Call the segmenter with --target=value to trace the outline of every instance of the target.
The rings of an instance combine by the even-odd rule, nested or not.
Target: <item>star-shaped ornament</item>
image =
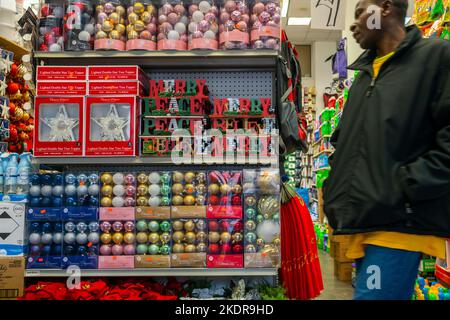
[[[106,117],[94,118],[91,119],[100,126],[101,130],[100,134],[101,138],[101,141],[125,141],[127,140],[125,136],[124,129],[128,124],[129,119],[120,117],[117,110],[116,105],[111,104],[108,112]]]
[[[76,141],[74,136],[73,129],[78,125],[79,119],[69,118],[65,105],[60,105],[58,112],[54,117],[50,118],[41,118],[42,122],[48,126],[51,130],[49,136],[49,141],[59,142]]]

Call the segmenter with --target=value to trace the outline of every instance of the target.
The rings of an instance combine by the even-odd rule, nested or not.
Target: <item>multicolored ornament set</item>
[[[98,0],[94,8],[89,0],[65,0],[63,5],[58,2],[49,0],[40,8],[39,35],[36,50],[56,52],[64,50],[68,51],[101,50],[145,50],[149,51],[162,50],[212,50],[249,49],[279,49],[281,9],[279,0],[160,0]]]
[[[116,172],[97,173],[93,172],[68,172],[64,174],[35,174],[30,177],[30,198],[27,216],[28,230],[28,268],[65,268],[72,264],[87,269],[97,268],[106,269],[189,267],[207,268],[275,267],[279,262],[279,177],[275,171],[261,170],[194,172],[190,171]]]

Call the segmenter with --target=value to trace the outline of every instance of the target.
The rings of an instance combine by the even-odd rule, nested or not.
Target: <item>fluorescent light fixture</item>
[[[289,7],[289,1],[291,0],[283,0],[283,2],[281,14],[283,18],[286,17],[287,17],[287,15]]]
[[[405,20],[405,25],[408,25],[410,23],[411,19],[411,17],[406,17]]]
[[[310,25],[311,21],[311,17],[290,17],[288,21],[288,25],[295,26],[305,26]]]

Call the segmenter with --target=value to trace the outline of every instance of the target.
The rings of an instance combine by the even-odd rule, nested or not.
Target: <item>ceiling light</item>
[[[282,9],[281,13],[282,17],[287,17],[287,15],[289,7],[289,1],[291,0],[284,0],[283,3]]]
[[[408,25],[410,23],[411,19],[411,17],[406,17],[405,20],[405,25]]]
[[[311,21],[311,17],[290,17],[288,21],[288,25],[295,26],[305,26],[310,25]]]

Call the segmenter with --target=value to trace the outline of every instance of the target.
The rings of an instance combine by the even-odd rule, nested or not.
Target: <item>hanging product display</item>
[[[122,51],[126,49],[126,23],[127,13],[123,3],[121,0],[99,0],[95,8],[96,16],[95,39],[94,46],[95,50],[117,50]]]
[[[220,31],[219,40],[221,49],[246,49],[249,47],[250,39],[249,31],[250,23],[250,10],[248,0],[222,0],[222,4],[220,10],[220,25],[219,29]]]
[[[91,1],[83,0],[65,0],[65,13],[63,21],[64,25],[63,27],[64,31],[64,49],[67,51],[81,51],[92,50],[93,48],[95,32],[95,26],[94,7]]]
[[[187,9],[185,1],[181,0],[162,0],[160,3],[160,7],[158,11],[158,34],[157,38],[158,42],[158,50],[186,50],[188,41],[187,28],[189,21],[187,13]]]
[[[251,24],[251,36],[252,48],[257,49],[272,49],[279,50],[280,37],[281,33],[280,25],[281,19],[281,9],[279,0],[255,0],[252,7]]]
[[[189,39],[188,46],[189,50],[200,49],[218,50],[219,20],[219,9],[215,0],[195,0],[188,6],[189,18],[189,23],[188,27],[189,33]]]
[[[156,6],[157,2],[153,0],[130,0],[127,10],[127,24],[126,29],[127,39],[126,50],[142,50],[153,51],[157,49],[157,28],[158,24],[157,19],[157,8]]]

